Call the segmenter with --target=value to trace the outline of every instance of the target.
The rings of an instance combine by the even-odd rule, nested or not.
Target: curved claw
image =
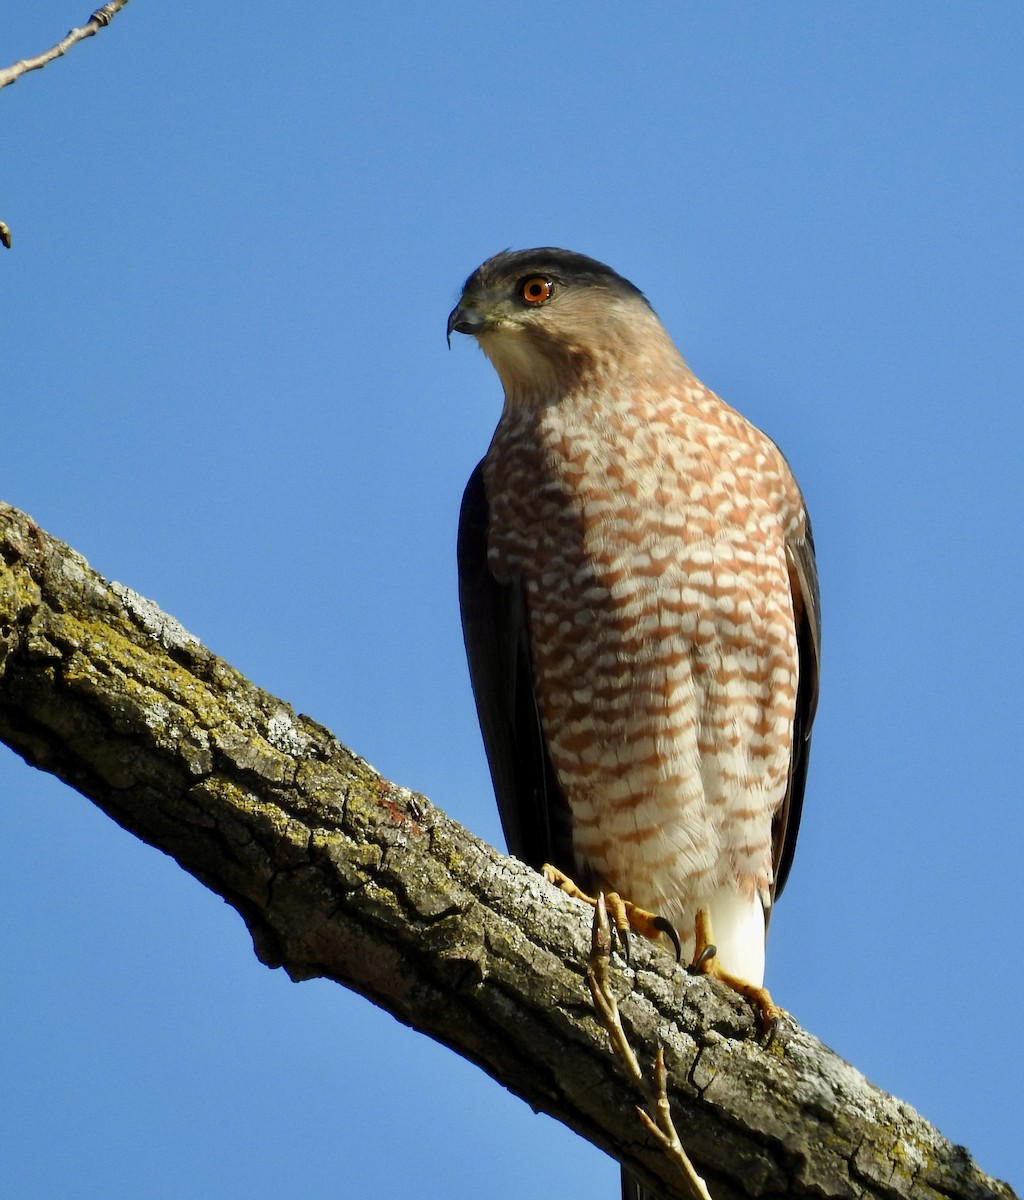
[[[700,972],[717,954],[717,947],[713,944],[706,944],[691,965],[690,970],[696,972]]]
[[[611,946],[620,949],[627,965],[632,966],[630,933],[637,933],[653,939],[663,933],[669,938],[674,949],[677,963],[681,960],[682,951],[681,941],[675,928],[668,920],[625,900],[615,890],[602,893],[607,912],[608,934]],[[599,899],[585,892],[568,876],[558,868],[546,863],[541,870],[546,879],[567,894],[594,906],[598,905]]]
[[[682,948],[680,939],[677,931],[672,923],[665,918],[660,916],[655,916],[653,923],[654,928],[668,937],[674,948],[676,963],[680,962],[682,955]]]

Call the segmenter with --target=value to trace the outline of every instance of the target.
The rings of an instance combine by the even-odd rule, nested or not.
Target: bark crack
[[[126,829],[164,851],[241,913],[261,961],[298,980],[322,975],[348,986],[477,1064],[536,1109],[548,1112],[659,1185],[666,1200],[682,1195],[657,1146],[634,1129],[635,1095],[590,1007],[585,979],[591,912],[519,862],[499,855],[415,792],[390,783],[315,722],[261,691],[138,594],[102,579],[81,558],[15,510],[0,505],[0,737],[32,764],[52,772],[86,795]],[[663,951],[638,939],[619,1001],[637,1057],[649,1064],[664,1045],[668,1098],[690,1154],[716,1200],[788,1195],[795,1200],[886,1197],[1014,1200],[1014,1195],[905,1105],[882,1092],[788,1019],[778,1044],[767,1051],[754,1040],[755,1021],[745,1005],[710,982],[679,969]]]

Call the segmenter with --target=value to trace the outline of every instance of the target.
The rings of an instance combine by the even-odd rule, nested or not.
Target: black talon
[[[717,947],[712,944],[708,944],[691,966],[693,971],[698,971],[717,954]]]
[[[673,925],[665,918],[656,915],[653,922],[653,926],[661,932],[667,935],[674,947],[676,963],[680,962],[682,954],[681,942],[678,933]]]

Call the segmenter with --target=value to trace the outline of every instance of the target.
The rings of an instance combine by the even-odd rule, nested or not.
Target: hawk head
[[[641,291],[609,267],[586,256],[555,248],[500,252],[477,268],[466,281],[460,301],[448,318],[449,344],[452,331],[473,335],[496,369],[509,401],[542,403],[585,386],[660,374],[669,366],[678,370],[681,358]]]

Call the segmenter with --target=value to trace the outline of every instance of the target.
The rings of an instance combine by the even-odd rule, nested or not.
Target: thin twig
[[[656,1053],[655,1068],[655,1092],[654,1103],[657,1119],[653,1120],[643,1108],[637,1107],[638,1114],[648,1130],[655,1138],[671,1161],[675,1162],[696,1200],[712,1200],[704,1180],[695,1169],[679,1138],[672,1119],[667,1093],[667,1072],[665,1067],[663,1048],[659,1045]]]
[[[646,1092],[642,1069],[629,1043],[620,1019],[617,1002],[610,987],[609,968],[612,947],[611,930],[604,893],[598,893],[592,930],[591,952],[588,964],[587,978],[593,1000],[612,1041],[613,1046],[625,1065],[632,1080],[640,1088]]]
[[[91,36],[110,23],[113,17],[127,4],[129,0],[113,0],[92,13],[86,24],[79,28],[70,30],[64,39],[46,51],[32,58],[20,60],[8,68],[0,69],[0,88],[6,87],[28,72],[42,68],[55,59],[64,55],[71,46]]]
[[[595,1005],[615,1049],[655,1117],[638,1105],[636,1110],[648,1131],[678,1168],[695,1200],[712,1200],[705,1182],[695,1169],[680,1140],[672,1119],[667,1091],[667,1074],[662,1046],[657,1046],[653,1084],[646,1079],[622,1025],[617,1002],[610,986],[609,971],[612,944],[606,904],[603,894],[599,894],[592,929],[591,951],[588,963],[587,980]]]
[[[41,54],[29,59],[23,59],[6,68],[0,70],[0,89],[14,83],[20,77],[30,71],[42,68],[55,59],[64,55],[69,48],[78,42],[94,35],[100,29],[108,25],[115,15],[127,4],[129,0],[112,0],[92,13],[88,21],[82,27],[70,30],[63,40]],[[7,224],[0,220],[0,245],[10,249],[12,242],[11,232]]]

